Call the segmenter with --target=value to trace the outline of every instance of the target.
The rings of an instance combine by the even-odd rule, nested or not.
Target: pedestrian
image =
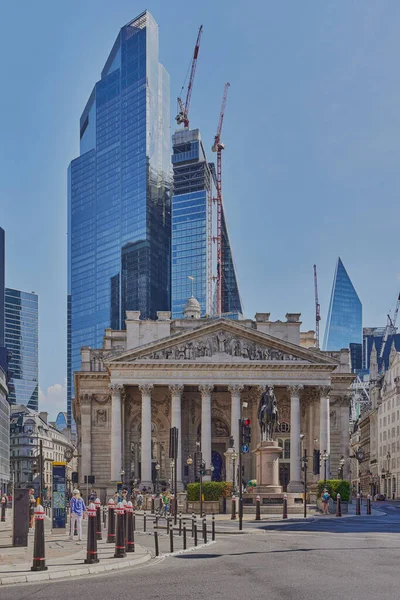
[[[34,518],[36,502],[34,494],[34,489],[30,487],[29,492],[29,515],[30,519],[29,528],[32,529],[34,528]]]
[[[115,491],[114,498],[114,502],[116,506],[119,503],[120,499],[118,491],[116,493]]]
[[[143,503],[143,497],[142,493],[138,492],[140,493],[137,496],[136,501],[137,509],[140,510],[141,510]]]
[[[166,517],[168,512],[169,506],[169,497],[167,493],[162,494],[164,493],[160,494],[161,506],[161,515],[162,517]]]
[[[322,502],[322,510],[324,515],[328,515],[329,513],[329,502],[330,496],[327,489],[325,488],[321,496]]]
[[[74,538],[74,531],[75,523],[77,523],[78,536],[78,540],[81,541],[82,539],[82,519],[86,510],[86,507],[84,501],[81,497],[78,489],[73,489],[73,495],[70,506],[70,539],[73,540]]]
[[[94,503],[97,497],[96,492],[93,488],[92,488],[90,492],[89,498],[88,499],[89,503]]]

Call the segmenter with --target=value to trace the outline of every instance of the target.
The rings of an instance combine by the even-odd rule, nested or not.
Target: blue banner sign
[[[66,462],[53,462],[52,467],[52,528],[55,529],[59,528],[66,529]]]

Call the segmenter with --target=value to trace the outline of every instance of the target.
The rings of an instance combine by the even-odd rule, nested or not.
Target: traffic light
[[[251,420],[249,419],[242,419],[241,436],[241,445],[246,444],[250,445],[251,439]]]
[[[206,463],[203,461],[201,461],[200,468],[200,475],[203,476],[205,475],[206,467]]]
[[[316,449],[314,449],[313,456],[313,474],[315,475],[319,475],[320,473],[320,450]]]

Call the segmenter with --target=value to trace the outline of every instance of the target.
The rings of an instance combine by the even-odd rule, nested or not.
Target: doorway
[[[281,462],[280,460],[279,467],[279,480],[281,487],[282,485],[283,492],[287,492],[287,488],[290,478],[290,463],[288,462]]]

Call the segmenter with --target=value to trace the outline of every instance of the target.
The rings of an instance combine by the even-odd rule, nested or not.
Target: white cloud
[[[61,411],[66,412],[67,408],[67,392],[66,381],[65,379],[64,384],[56,383],[48,387],[46,392],[39,388],[39,411],[48,412],[49,414],[49,421],[55,421],[57,414]]]

